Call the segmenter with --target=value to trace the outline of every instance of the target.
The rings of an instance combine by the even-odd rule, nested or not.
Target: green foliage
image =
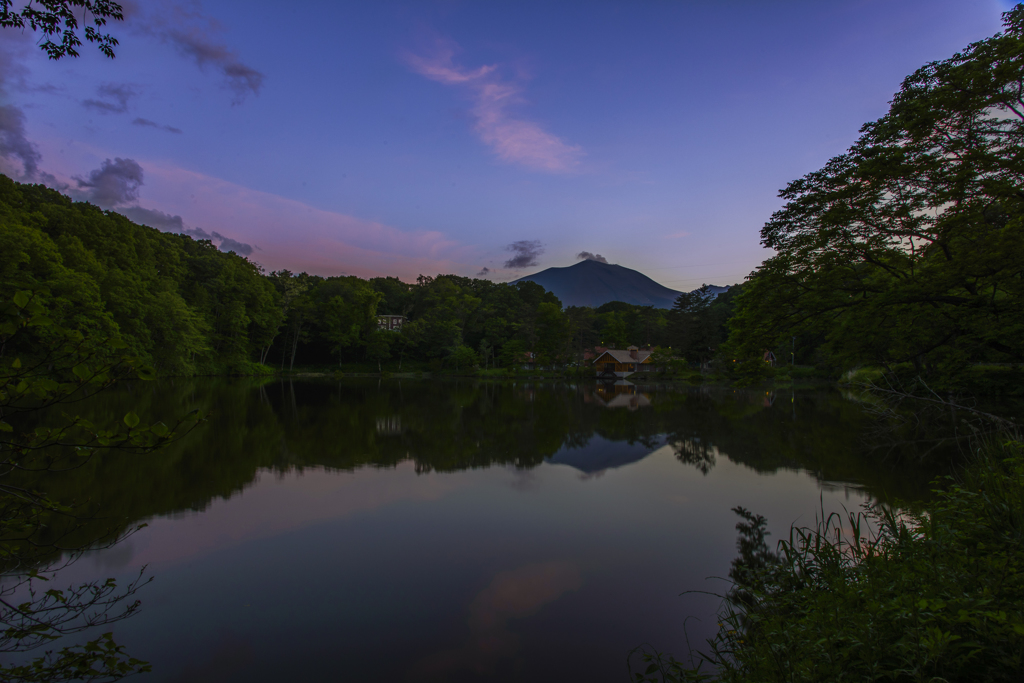
[[[867,363],[885,366],[911,362],[917,372],[958,382],[958,374],[973,363],[1024,361],[1024,201],[1024,157],[1021,153],[1024,120],[1019,93],[1024,86],[1024,6],[1004,14],[1005,32],[973,44],[951,58],[926,65],[904,80],[887,115],[863,127],[861,139],[845,154],[832,160],[823,168],[789,184],[780,194],[787,202],[761,230],[762,245],[776,251],[751,278],[731,326],[731,341],[740,356],[751,356],[789,341],[791,335],[816,340],[831,364],[845,368]]]
[[[122,355],[127,345],[119,337],[95,338],[65,327],[47,306],[47,294],[21,290],[0,304],[0,397],[0,573],[0,652],[29,652],[64,637],[132,616],[140,603],[128,600],[140,586],[139,579],[120,589],[114,581],[41,591],[37,587],[55,577],[44,575],[53,564],[52,555],[66,555],[65,565],[74,560],[76,545],[66,543],[69,534],[56,531],[74,526],[82,510],[25,482],[26,478],[84,467],[97,453],[114,451],[136,454],[149,453],[170,443],[199,422],[194,412],[170,427],[162,422],[147,424],[131,409],[115,424],[64,414],[59,420],[29,428],[33,416],[69,403],[92,399],[97,392],[126,377],[153,378],[153,372],[136,357]],[[22,664],[0,664],[0,676],[6,681],[114,680],[149,668],[146,664],[125,654],[108,633],[81,645],[64,647]],[[76,548],[90,547],[103,538],[90,538]]]
[[[461,345],[451,350],[448,360],[449,364],[453,366],[456,372],[472,369],[478,359],[476,354],[472,348],[464,345]]]
[[[727,324],[733,314],[734,302],[744,285],[735,285],[728,290],[713,298],[706,284],[692,292],[681,294],[675,302],[668,319],[668,336],[674,353],[681,358],[704,367],[720,352],[720,348],[728,335]]]
[[[833,514],[813,528],[793,528],[776,553],[767,550],[764,519],[739,508],[740,554],[730,575],[734,582],[719,630],[703,657],[717,669],[716,680],[759,683],[813,681],[1017,681],[1024,666],[1024,449],[1019,442],[984,447],[961,481],[950,478],[926,511],[917,513],[880,507],[843,519]],[[692,680],[672,672],[660,680]]]
[[[699,330],[665,310],[613,301],[599,308],[563,307],[557,298],[535,283],[500,284],[452,275],[421,276],[411,285],[394,278],[323,277],[285,271],[264,274],[258,265],[232,253],[221,253],[209,242],[153,230],[37,185],[23,185],[2,177],[0,185],[0,299],[22,289],[46,293],[49,308],[69,327],[91,335],[117,336],[131,353],[163,375],[260,374],[268,368],[376,366],[379,371],[400,371],[404,362],[440,368],[467,366],[461,357],[452,360],[453,351],[465,346],[473,350],[480,366],[512,368],[532,359],[538,367],[554,369],[582,363],[585,351],[601,343],[617,347],[654,344],[669,347],[674,335],[704,349],[716,345],[721,321],[730,314],[727,292],[695,314]],[[402,330],[377,334],[377,314],[406,316]]]
[[[189,236],[169,234],[138,225],[117,214],[103,211],[86,203],[77,203],[40,185],[22,185],[0,175],[0,300],[9,300],[16,290],[29,290],[45,294],[48,308],[64,327],[90,335],[115,336],[124,342],[127,351],[164,374],[182,375],[219,373],[260,357],[260,350],[274,338],[283,318],[278,294],[271,281],[263,277],[258,266],[235,254],[221,253],[209,241],[194,241]]]
[[[26,26],[33,31],[42,31],[43,37],[39,45],[53,61],[67,56],[78,57],[77,48],[82,47],[82,37],[89,42],[95,43],[100,52],[111,59],[115,56],[113,48],[118,45],[118,40],[110,34],[104,34],[97,30],[105,26],[108,19],[122,21],[124,17],[121,5],[111,0],[43,0],[27,3],[18,11],[12,10],[13,0],[0,0],[0,27],[24,30]],[[84,23],[91,15],[92,25],[85,24],[81,37],[78,32],[80,16]],[[53,42],[52,36],[59,36],[60,43]]]

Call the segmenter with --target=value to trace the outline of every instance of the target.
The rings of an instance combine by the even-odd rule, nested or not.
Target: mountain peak
[[[649,305],[658,308],[670,308],[681,292],[670,289],[656,282],[644,274],[617,264],[610,264],[588,259],[566,267],[553,267],[518,279],[512,282],[529,280],[539,284],[559,298],[565,306],[584,306],[597,307],[610,301],[619,301],[639,305]]]

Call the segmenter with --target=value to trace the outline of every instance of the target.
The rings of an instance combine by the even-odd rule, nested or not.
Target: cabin
[[[377,318],[378,329],[386,331],[401,331],[406,316],[396,315],[378,315]]]
[[[592,361],[599,377],[609,377],[624,378],[641,370],[641,366],[650,364],[652,351],[642,350],[635,346],[631,346],[624,350],[607,349]]]

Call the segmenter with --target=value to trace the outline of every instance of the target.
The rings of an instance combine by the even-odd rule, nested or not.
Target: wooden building
[[[641,370],[641,366],[650,364],[651,351],[641,351],[637,346],[630,346],[625,350],[607,349],[593,360],[598,376],[623,378]]]

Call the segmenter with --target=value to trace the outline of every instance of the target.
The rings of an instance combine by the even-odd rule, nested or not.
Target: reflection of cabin
[[[641,351],[635,346],[630,346],[626,350],[608,349],[595,358],[593,362],[599,376],[612,376],[623,378],[639,371],[642,365],[650,365],[651,351]]]
[[[404,316],[398,315],[378,315],[377,317],[378,329],[388,331],[401,331],[405,318]]]
[[[631,411],[651,405],[650,397],[647,393],[641,392],[637,386],[625,380],[619,380],[613,384],[609,383],[599,385],[590,397],[585,397],[586,402],[594,402],[607,408],[626,408]]]

